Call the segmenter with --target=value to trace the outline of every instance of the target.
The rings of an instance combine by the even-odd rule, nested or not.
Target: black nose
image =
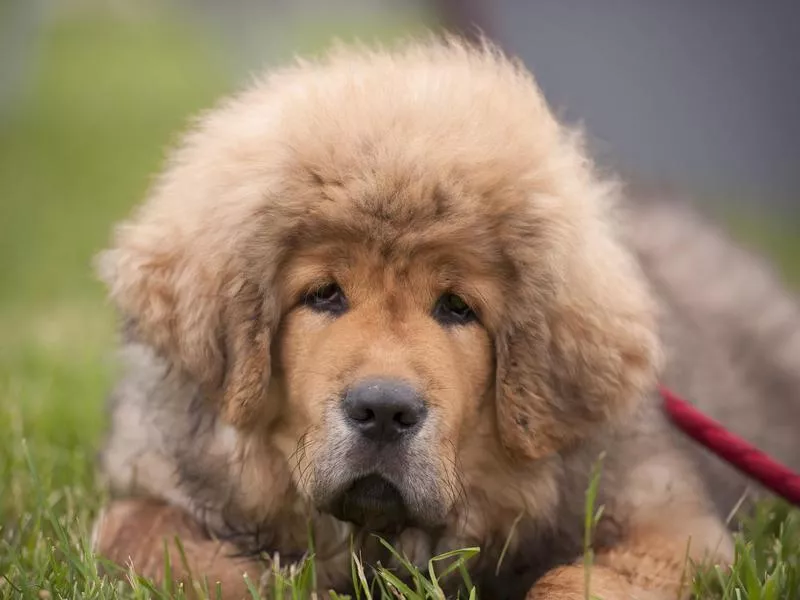
[[[343,402],[343,410],[351,426],[360,431],[366,438],[376,441],[395,441],[408,434],[415,432],[423,420],[427,411],[422,397],[416,389],[404,381],[389,379],[368,379],[357,383],[346,392]]]

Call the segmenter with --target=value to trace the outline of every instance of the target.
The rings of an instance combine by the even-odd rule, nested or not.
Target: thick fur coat
[[[94,539],[101,554],[159,579],[163,537],[181,535],[194,577],[221,581],[227,598],[245,595],[242,572],[257,580],[277,552],[283,565],[303,558],[312,526],[320,589],[348,590],[352,539],[366,563],[392,560],[371,534],[378,531],[418,565],[444,550],[481,546],[471,570],[484,598],[583,598],[584,499],[593,463],[604,453],[592,592],[607,598],[674,598],[689,557],[724,563],[732,558],[731,538],[720,515],[733,507],[745,483],[718,462],[691,451],[665,421],[656,389],[660,378],[756,442],[764,442],[764,423],[787,427],[798,422],[800,319],[796,302],[765,268],[686,208],[669,202],[622,202],[617,185],[597,173],[577,133],[556,121],[529,73],[491,48],[472,49],[456,42],[426,42],[388,51],[340,48],[321,60],[273,72],[201,117],[185,136],[144,205],[116,230],[113,246],[100,257],[100,270],[121,316],[124,374],[111,396],[111,426],[100,464],[115,498],[97,522]],[[411,421],[388,421],[402,433],[368,440],[363,419],[348,408],[366,383],[378,381],[379,402],[410,394],[419,409]],[[796,463],[791,437],[774,436],[765,447]]]

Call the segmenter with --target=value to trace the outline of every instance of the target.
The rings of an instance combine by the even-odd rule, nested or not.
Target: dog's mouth
[[[375,532],[390,533],[400,531],[408,525],[409,514],[401,493],[397,487],[382,476],[375,474],[371,474],[355,480],[341,493],[332,501],[328,508],[328,512],[338,519],[351,522],[359,526]]]

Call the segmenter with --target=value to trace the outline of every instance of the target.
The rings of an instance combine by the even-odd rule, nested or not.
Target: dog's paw
[[[224,598],[233,600],[249,597],[245,573],[257,588],[263,567],[256,561],[236,557],[236,548],[231,544],[209,538],[200,524],[183,510],[160,502],[142,499],[117,500],[105,507],[95,522],[92,534],[92,546],[97,555],[125,569],[131,569],[138,575],[151,579],[158,585],[163,585],[167,576],[166,568],[169,563],[169,574],[174,583],[183,584],[190,596],[198,589],[206,589],[215,597],[217,586],[221,587]]]

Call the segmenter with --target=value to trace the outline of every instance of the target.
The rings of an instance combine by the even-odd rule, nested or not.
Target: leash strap
[[[736,436],[724,428],[721,424],[706,416],[689,403],[662,386],[660,390],[667,413],[673,422],[687,435],[742,472],[756,480],[775,493],[794,504],[800,507],[800,476],[744,440]]]

